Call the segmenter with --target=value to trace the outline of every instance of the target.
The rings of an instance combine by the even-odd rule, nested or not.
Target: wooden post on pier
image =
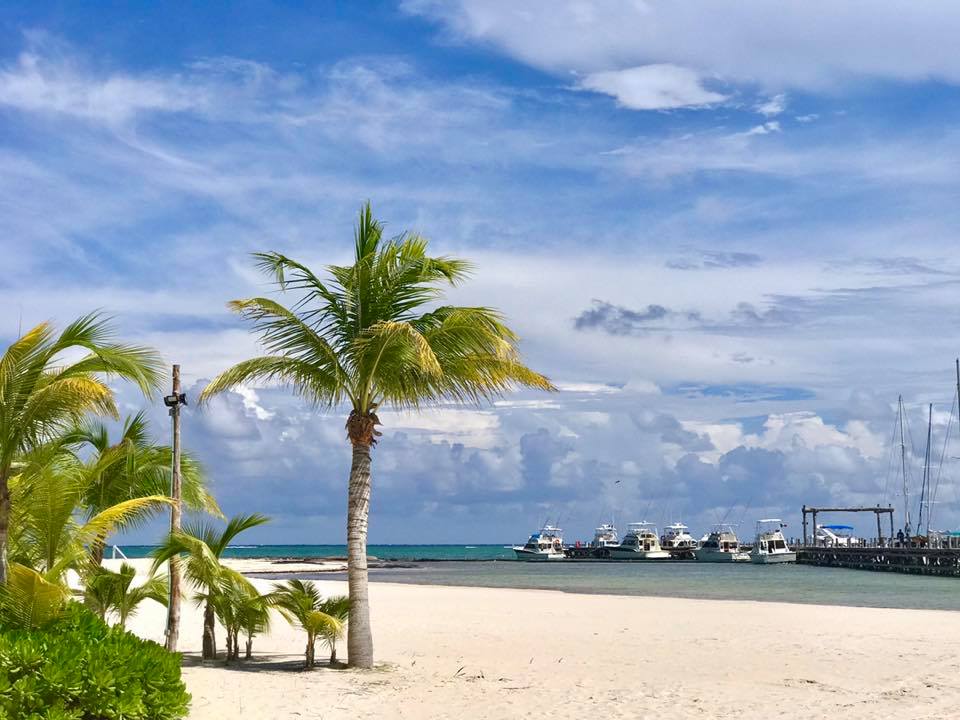
[[[878,546],[882,547],[884,543],[883,542],[882,532],[881,525],[880,512],[876,513],[877,531],[877,538]],[[877,507],[879,508],[879,504]]]

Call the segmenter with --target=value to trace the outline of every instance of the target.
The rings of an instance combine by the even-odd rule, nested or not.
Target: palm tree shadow
[[[233,661],[227,665],[221,654],[216,661],[203,660],[199,652],[182,653],[182,667],[208,667],[239,672],[305,672],[303,654],[284,653],[272,654],[256,654],[249,660],[242,659]],[[341,669],[346,667],[339,663],[333,665],[319,662],[312,670],[330,670]]]

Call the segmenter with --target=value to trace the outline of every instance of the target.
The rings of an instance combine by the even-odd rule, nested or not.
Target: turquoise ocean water
[[[491,560],[514,559],[514,553],[503,544],[493,545],[368,545],[368,555],[383,560],[411,561],[416,560]],[[347,551],[345,545],[240,545],[229,547],[225,553],[226,557],[245,558],[298,558],[345,557]],[[147,557],[153,549],[153,546],[144,546],[124,545],[121,550],[130,558]]]
[[[419,561],[416,568],[371,569],[371,580],[379,582],[543,589],[571,592],[732,600],[774,601],[813,604],[931,609],[960,611],[960,579],[919,576],[793,565],[757,566],[750,564],[699,564],[695,562],[657,562],[635,563],[558,561],[541,563],[516,562],[512,551],[502,545],[370,545],[368,554],[383,560]],[[347,549],[342,545],[305,546],[264,545],[230,547],[228,557],[343,557]],[[152,548],[148,546],[124,546],[122,551],[130,557],[145,557]],[[338,573],[305,574],[296,577],[327,579],[342,578]],[[295,575],[270,575],[274,580]]]

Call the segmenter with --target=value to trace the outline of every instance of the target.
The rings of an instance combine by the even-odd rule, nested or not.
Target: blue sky
[[[920,457],[925,403],[936,402],[934,437],[940,448],[947,431],[958,325],[957,186],[960,179],[960,60],[950,51],[960,30],[960,10],[953,3],[738,3],[735,9],[704,2],[409,2],[142,4],[4,3],[0,11],[0,237],[5,272],[0,277],[0,339],[14,338],[19,326],[102,308],[114,314],[125,338],[152,344],[181,365],[192,394],[220,369],[257,351],[254,340],[225,309],[226,300],[266,292],[247,254],[275,248],[317,267],[347,258],[355,210],[368,197],[390,229],[422,231],[437,251],[466,255],[478,264],[473,282],[451,294],[454,301],[498,305],[521,335],[526,359],[562,387],[551,396],[521,393],[484,408],[435,407],[419,417],[387,413],[384,442],[376,449],[372,542],[497,542],[520,538],[548,515],[580,537],[615,510],[620,521],[682,519],[699,529],[718,519],[778,514],[796,522],[801,503],[904,503],[888,465],[896,395],[905,396]],[[249,388],[187,418],[186,434],[229,512],[260,510],[275,518],[256,540],[327,543],[341,539],[347,454],[340,416],[321,416],[279,388]],[[960,524],[955,450],[947,450],[935,507],[935,527]],[[143,403],[124,388],[128,410]],[[167,419],[155,408],[158,432]]]

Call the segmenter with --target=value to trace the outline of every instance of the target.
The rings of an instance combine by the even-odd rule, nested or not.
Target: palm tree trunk
[[[252,636],[248,634],[246,641],[245,655],[245,659],[249,660],[252,656]]]
[[[315,639],[312,635],[308,633],[308,639],[305,651],[305,668],[311,668],[314,666],[315,658]]]
[[[98,534],[91,544],[89,549],[91,561],[94,566],[98,566],[102,565],[105,550],[106,534],[102,533],[103,534]]]
[[[355,439],[351,437],[353,443],[352,464],[349,482],[347,534],[348,542],[348,581],[350,604],[348,631],[348,664],[352,667],[368,669],[373,667],[373,648],[369,609],[367,556],[367,538],[369,507],[371,489],[370,458],[371,444],[363,437]]]
[[[202,659],[216,659],[215,624],[215,613],[211,602],[207,601],[204,610],[204,618],[202,648]]]
[[[337,662],[336,645],[331,643],[330,648],[330,658],[329,662],[331,666],[336,664]]]
[[[10,494],[8,484],[8,468],[4,467],[0,467],[0,584],[5,584],[8,573],[8,567],[7,550],[8,542],[9,520],[11,508],[10,503]]]

